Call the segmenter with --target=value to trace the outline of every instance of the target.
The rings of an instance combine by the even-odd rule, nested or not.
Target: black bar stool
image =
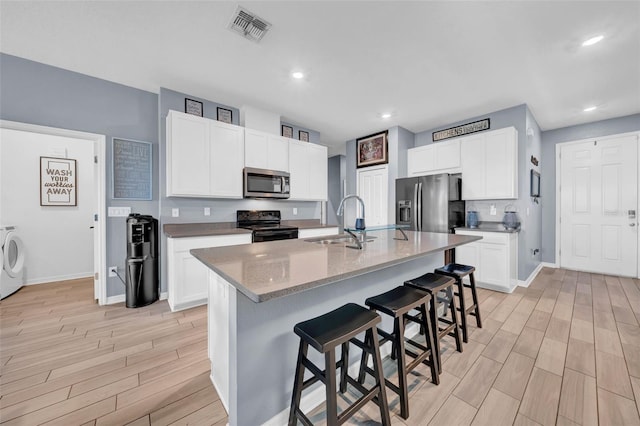
[[[476,288],[474,274],[475,268],[472,266],[454,263],[450,263],[442,267],[435,269],[434,273],[450,276],[456,279],[458,289],[456,295],[459,296],[459,306],[458,311],[461,312],[461,324],[464,342],[468,343],[467,315],[475,315],[477,327],[482,329],[482,325]],[[472,296],[473,304],[467,307],[465,302],[464,291],[465,287],[470,288]],[[463,279],[467,275],[469,276],[470,284],[464,284]]]
[[[453,288],[456,280],[448,276],[431,273],[427,273],[417,278],[412,279],[405,282],[404,285],[425,291],[431,295],[430,315],[433,329],[438,369],[441,374],[442,369],[440,342],[442,338],[448,335],[454,337],[456,342],[456,348],[458,352],[463,352],[461,334],[456,313],[456,305]],[[438,316],[438,310],[439,302],[445,303],[445,315],[448,308],[451,313],[451,320]],[[442,291],[446,293],[446,297],[441,297],[437,294]],[[439,322],[444,323],[444,328],[440,328]]]
[[[300,342],[288,426],[295,426],[300,419],[307,426],[312,424],[308,417],[299,409],[302,391],[318,381],[322,381],[326,387],[326,417],[328,426],[340,425],[353,415],[368,402],[373,400],[379,407],[383,426],[390,425],[390,417],[386,395],[384,378],[378,340],[373,338],[377,323],[381,322],[380,316],[374,312],[356,304],[349,303],[331,312],[295,325],[294,331],[300,338]],[[357,381],[348,375],[349,343],[354,344],[373,356],[374,364],[373,373],[376,383],[371,389],[367,389]],[[364,395],[338,415],[337,408],[336,369],[340,367],[340,393],[346,392],[348,382]],[[306,357],[309,344],[325,356],[325,369],[321,370]],[[341,359],[336,364],[335,348],[341,344],[342,349]],[[305,368],[313,373],[313,377],[304,380]],[[365,331],[365,343],[354,337]]]
[[[400,396],[401,416],[406,420],[409,415],[409,403],[407,381],[407,375],[422,362],[431,367],[432,382],[439,385],[439,377],[436,358],[435,346],[430,317],[426,314],[427,306],[431,299],[431,294],[405,286],[400,286],[389,291],[366,299],[365,304],[371,308],[388,315],[394,318],[394,328],[392,333],[388,333],[378,327],[379,345],[392,341],[392,358],[397,360],[398,374],[398,386],[385,378],[386,385]],[[426,329],[426,346],[404,336],[406,321],[415,321]],[[369,355],[363,351],[358,381],[363,384],[365,372],[374,373],[367,365]],[[422,314],[419,319],[406,315],[411,309],[416,309]],[[405,342],[418,349],[418,354],[405,346]],[[407,366],[405,356],[410,355],[413,359]]]

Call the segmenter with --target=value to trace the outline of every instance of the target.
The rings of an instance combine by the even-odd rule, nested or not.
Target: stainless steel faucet
[[[354,194],[350,194],[345,196],[341,201],[337,209],[336,214],[343,217],[343,229],[345,229],[344,216],[344,207],[345,201],[351,198],[355,198],[358,201],[362,211],[362,217],[357,217],[356,221],[355,228],[361,230],[359,229],[365,230],[365,207],[364,202],[359,196]]]

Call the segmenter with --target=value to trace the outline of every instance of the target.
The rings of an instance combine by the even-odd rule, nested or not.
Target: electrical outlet
[[[297,215],[298,213],[298,209],[294,207],[293,210],[293,215]]]
[[[108,276],[111,277],[117,277],[117,266],[113,266],[108,268]]]
[[[209,207],[205,207],[204,210],[204,216],[209,216],[211,215],[211,211]]]
[[[172,217],[179,217],[179,208],[172,208]]]

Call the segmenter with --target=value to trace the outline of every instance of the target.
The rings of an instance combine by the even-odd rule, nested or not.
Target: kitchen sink
[[[303,241],[317,244],[321,244],[325,245],[334,244],[353,243],[354,241],[352,237],[348,235],[344,234],[333,235],[327,236],[317,237],[306,239]],[[366,236],[366,242],[372,242],[376,237],[374,236]]]

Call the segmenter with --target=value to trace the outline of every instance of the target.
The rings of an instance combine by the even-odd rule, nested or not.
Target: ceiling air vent
[[[254,42],[259,42],[270,28],[271,24],[243,8],[238,6],[232,18],[228,28],[244,37],[245,38]]]

